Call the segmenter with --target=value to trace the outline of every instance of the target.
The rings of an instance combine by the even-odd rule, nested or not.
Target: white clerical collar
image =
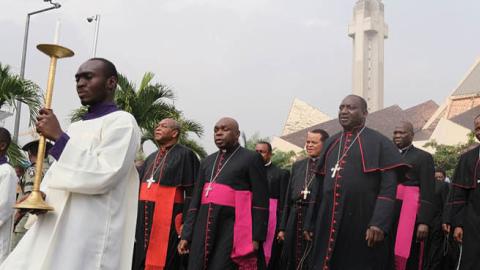
[[[413,148],[413,144],[410,144],[409,146],[399,149],[399,152],[402,154],[409,150],[412,146]]]
[[[272,163],[272,161],[270,161],[263,166],[267,167],[270,166]]]

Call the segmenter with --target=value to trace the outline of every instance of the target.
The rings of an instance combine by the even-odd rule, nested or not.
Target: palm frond
[[[138,92],[142,92],[147,86],[149,86],[155,75],[151,72],[146,72],[143,76],[139,87],[138,90]]]
[[[189,148],[198,155],[201,160],[207,156],[207,153],[204,148],[195,141],[191,139],[185,138],[187,139],[181,139],[179,143]]]
[[[23,103],[28,106],[30,115],[30,124],[32,124],[36,121],[36,117],[43,103],[43,97],[41,93],[41,88],[37,85],[31,81],[22,79],[18,75],[10,74],[10,69],[8,65],[2,65],[0,62],[0,107],[6,104],[10,105],[12,107],[16,108],[16,101]]]
[[[70,115],[70,119],[72,123],[75,122],[82,120],[82,118],[88,111],[88,107],[84,106],[83,106],[79,108],[74,110]]]
[[[7,150],[7,156],[9,160],[9,163],[13,166],[23,166],[28,163],[27,159],[23,153],[21,149],[16,143],[12,142]]]
[[[202,137],[204,133],[204,130],[201,124],[193,120],[187,119],[186,119],[182,117],[182,118],[176,120],[180,123],[182,133],[186,133],[190,132],[196,134],[198,137]]]

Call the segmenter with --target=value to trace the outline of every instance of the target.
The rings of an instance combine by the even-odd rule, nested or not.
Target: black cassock
[[[212,203],[202,204],[203,188],[213,178],[216,184],[222,184],[238,191],[252,191],[252,240],[260,242],[260,250],[256,252],[259,268],[266,268],[261,244],[265,239],[267,230],[269,201],[268,188],[264,163],[260,155],[241,146],[235,154],[235,149],[229,149],[226,153],[217,152],[209,156],[202,161],[196,183],[194,192],[182,233],[182,238],[190,243],[190,251],[188,269],[192,270],[201,269],[217,269],[222,270],[237,269],[237,265],[230,258],[232,251],[235,216],[235,208]],[[214,177],[218,172],[218,177]]]
[[[451,227],[453,232],[455,227],[463,227],[463,252],[460,265],[460,269],[480,269],[480,189],[478,186],[480,176],[479,155],[479,147],[477,147],[461,155],[453,176],[447,207],[450,214]]]
[[[282,249],[282,243],[280,243],[276,240],[276,236],[280,225],[286,193],[289,181],[289,171],[281,169],[276,166],[272,164],[266,165],[267,173],[267,178],[268,182],[269,192],[270,199],[274,199],[277,200],[277,213],[276,228],[272,245],[271,250],[271,257],[267,269],[275,270],[280,268],[280,260]]]
[[[317,189],[319,182],[318,166],[319,159],[308,158],[295,162],[292,166],[291,176],[287,190],[284,208],[279,230],[285,231],[285,239],[284,248],[282,254],[282,263],[279,269],[286,269],[290,270],[303,269],[309,269],[308,265],[313,243],[305,240],[303,234],[305,217],[308,207],[313,203],[316,196],[311,193],[307,194],[306,200],[303,192],[307,184],[309,193]]]
[[[426,251],[427,256],[425,261],[424,270],[437,270],[452,269],[446,267],[447,261],[446,254],[449,248],[449,238],[446,239],[442,228],[442,224],[447,223],[443,214],[449,191],[449,183],[436,180],[435,183],[434,204],[435,210],[431,224],[428,239],[428,248]]]
[[[415,226],[411,240],[410,255],[406,264],[406,269],[417,270],[419,269],[420,256],[423,256],[421,261],[425,262],[425,241],[423,251],[421,248],[421,243],[416,242],[416,229],[418,224],[424,224],[432,228],[432,221],[435,210],[434,203],[435,181],[435,170],[433,157],[428,153],[411,145],[402,151],[403,162],[409,165],[409,169],[404,174],[399,176],[398,183],[408,187],[419,187],[420,192],[419,203],[419,207],[415,222]],[[395,269],[395,260],[394,251],[395,241],[406,241],[403,237],[396,239],[397,230],[402,206],[402,200],[397,199],[395,203],[395,211],[393,227],[390,239],[392,241],[390,258],[391,269]]]
[[[151,196],[153,200],[143,200],[140,198],[138,206],[137,221],[133,265],[132,269],[139,270],[145,269],[146,258],[149,247],[150,236],[153,224],[160,218],[154,216],[155,211],[167,207],[163,205],[158,206],[154,200],[163,194],[148,194],[156,191],[155,185],[167,187],[176,187],[179,197],[183,197],[183,204],[178,200],[173,202],[173,208],[170,220],[171,224],[168,239],[168,246],[165,264],[165,269],[181,269],[182,261],[177,251],[178,240],[178,230],[182,220],[185,217],[192,194],[194,185],[194,180],[198,172],[199,166],[199,160],[193,151],[184,146],[178,144],[167,150],[153,152],[147,159],[140,171],[140,189],[146,194]],[[152,175],[155,170],[153,178],[156,182],[151,184],[151,188],[145,189],[145,185],[148,185],[147,181]],[[158,256],[158,254],[153,254],[150,256]]]
[[[319,187],[320,191],[317,195],[319,203],[315,204],[308,209],[305,227],[306,231],[314,231],[314,248],[311,256],[312,269],[355,269],[370,270],[377,269],[382,270],[387,269],[388,240],[379,243],[372,248],[368,247],[365,238],[366,232],[369,226],[375,226],[384,231],[388,238],[393,220],[397,178],[397,174],[405,168],[397,148],[388,138],[369,128],[365,128],[356,141],[358,129],[353,132],[341,132],[329,138],[324,147],[320,162],[320,173],[324,175],[323,182]],[[333,177],[332,172],[338,160],[341,169]]]

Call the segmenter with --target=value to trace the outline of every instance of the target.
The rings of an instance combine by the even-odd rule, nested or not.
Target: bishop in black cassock
[[[280,225],[278,238],[285,242],[282,254],[282,263],[278,269],[286,269],[290,270],[303,269],[309,269],[309,263],[312,246],[312,241],[305,239],[303,232],[306,212],[310,204],[313,204],[318,197],[311,192],[318,189],[317,187],[320,183],[318,170],[319,160],[319,155],[322,149],[323,144],[329,135],[323,130],[318,129],[308,132],[305,146],[308,154],[308,158],[295,162],[292,167],[291,176],[287,190],[286,199],[284,206],[283,214]]]
[[[242,148],[238,143],[239,131],[237,122],[230,118],[222,118],[215,126],[214,135],[216,144],[220,150],[204,159],[201,164],[192,200],[187,215],[178,249],[181,254],[190,252],[188,269],[192,270],[201,269],[218,270],[241,269],[251,269],[266,268],[261,244],[265,241],[267,230],[269,204],[268,187],[265,168],[261,157],[258,153]]]
[[[272,145],[268,142],[260,141],[262,142],[257,142],[255,150],[261,155],[265,163],[265,166],[267,170],[267,178],[269,191],[270,201],[269,222],[267,236],[263,246],[267,265],[267,269],[272,270],[280,269],[280,260],[282,252],[283,241],[276,239],[276,237],[281,220],[286,193],[290,175],[288,171],[280,168],[273,164],[271,159],[272,157]]]
[[[463,251],[461,255],[459,269],[463,270],[480,269],[480,188],[477,187],[480,182],[480,161],[479,157],[480,153],[480,146],[475,148],[461,155],[453,176],[447,207],[450,214],[450,224],[454,231],[453,236],[455,240],[462,245]],[[474,121],[476,140],[480,140],[480,118],[478,115]]]
[[[345,131],[334,135],[326,141],[320,160],[320,172],[323,176],[323,183],[318,186],[319,190],[317,196],[320,202],[309,207],[305,224],[306,233],[313,234],[314,244],[311,259],[312,269],[343,269],[382,270],[387,269],[388,241],[384,241],[384,237],[390,233],[393,219],[398,170],[404,167],[401,162],[401,157],[395,146],[389,139],[377,132],[364,126],[367,113],[367,105],[364,99],[358,96],[350,95],[343,100],[339,108],[339,120]]]
[[[413,125],[409,122],[401,122],[396,127],[393,134],[393,140],[399,149],[404,162],[411,167],[398,179],[397,196],[395,206],[395,217],[394,224],[391,236],[393,247],[391,254],[391,269],[403,270],[405,269],[418,270],[421,263],[426,261],[426,241],[429,231],[432,226],[432,222],[435,211],[434,203],[435,181],[435,171],[433,157],[428,153],[412,145],[414,134]]]
[[[171,119],[163,119],[155,129],[155,137],[160,149],[151,154],[147,159],[140,171],[140,195],[138,207],[133,265],[132,269],[136,270],[153,269],[177,270],[182,268],[182,260],[177,251],[177,246],[183,223],[193,191],[194,182],[199,166],[199,161],[195,153],[188,148],[177,143],[180,130],[176,121]]]

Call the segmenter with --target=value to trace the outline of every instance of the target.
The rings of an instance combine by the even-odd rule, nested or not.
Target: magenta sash
[[[416,218],[420,204],[419,202],[420,194],[418,186],[405,186],[400,184],[397,188],[397,194],[396,198],[403,201],[402,204],[395,242],[395,264],[396,270],[404,270],[408,259],[410,255],[412,241],[415,228]]]
[[[269,215],[268,228],[266,238],[264,244],[263,242],[263,247],[265,258],[266,264],[268,267],[269,260],[271,259],[271,255],[272,247],[275,235],[277,218],[277,208],[278,200],[276,199],[270,198],[269,203]]]
[[[233,207],[235,208],[234,235],[231,255],[231,259],[237,264],[240,270],[257,270],[257,260],[252,242],[253,241],[252,232],[252,195],[251,191],[245,191],[235,190],[228,186],[227,185],[212,183],[210,187],[212,188],[209,192],[208,197],[205,197],[208,184],[204,184],[201,204],[208,204],[210,203],[218,205]]]

